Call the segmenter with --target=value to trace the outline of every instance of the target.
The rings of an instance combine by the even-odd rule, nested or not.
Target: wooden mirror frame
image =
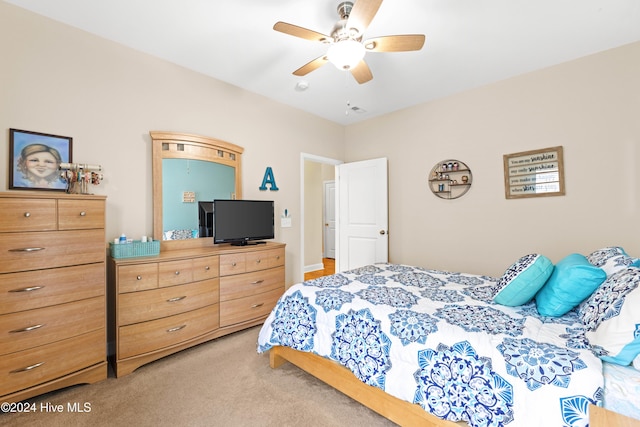
[[[235,171],[235,198],[242,199],[241,159],[244,148],[224,141],[197,135],[163,131],[150,131],[152,143],[153,199],[153,238],[161,241],[161,246],[166,249],[195,247],[213,245],[213,238],[204,238],[180,240],[163,240],[163,189],[162,174],[163,159],[183,159],[207,161],[233,167]]]

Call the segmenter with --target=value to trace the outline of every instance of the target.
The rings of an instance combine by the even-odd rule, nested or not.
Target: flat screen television
[[[213,233],[214,243],[230,243],[233,245],[244,245],[262,243],[254,241],[274,238],[274,201],[252,200],[223,200],[219,199],[213,201]]]

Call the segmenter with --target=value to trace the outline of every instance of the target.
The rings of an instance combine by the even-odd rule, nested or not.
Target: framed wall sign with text
[[[503,155],[506,199],[535,197],[556,196],[565,195],[563,159],[563,146]]]

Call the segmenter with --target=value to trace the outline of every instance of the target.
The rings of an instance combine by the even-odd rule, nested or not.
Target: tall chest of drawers
[[[39,394],[76,384],[96,382],[107,378],[106,343],[105,248],[105,197],[48,192],[25,192],[0,192],[0,402],[20,401]]]
[[[158,257],[108,259],[109,316],[109,356],[117,377],[129,374],[142,365],[187,348],[263,322],[284,291],[285,285],[285,244],[270,242],[264,245],[241,247],[220,245],[190,249],[162,251]]]

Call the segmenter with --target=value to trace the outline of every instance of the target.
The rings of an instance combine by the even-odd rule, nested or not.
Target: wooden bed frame
[[[275,346],[269,350],[271,368],[277,368],[287,361],[293,364],[386,418],[402,426],[411,426],[418,425],[426,427],[459,427],[459,424],[443,420],[427,412],[420,406],[397,398],[376,387],[371,386],[360,381],[351,371],[335,362],[312,353],[303,352],[280,346]]]
[[[404,426],[411,426],[418,425],[426,427],[459,427],[467,424],[463,422],[455,423],[438,418],[425,411],[421,406],[404,401],[393,396],[376,387],[370,386],[358,380],[352,372],[335,362],[312,353],[303,352],[280,346],[275,346],[269,350],[271,368],[277,368],[288,361],[367,407],[399,425]],[[607,410],[590,404],[590,426],[595,427],[640,427],[640,421]]]

